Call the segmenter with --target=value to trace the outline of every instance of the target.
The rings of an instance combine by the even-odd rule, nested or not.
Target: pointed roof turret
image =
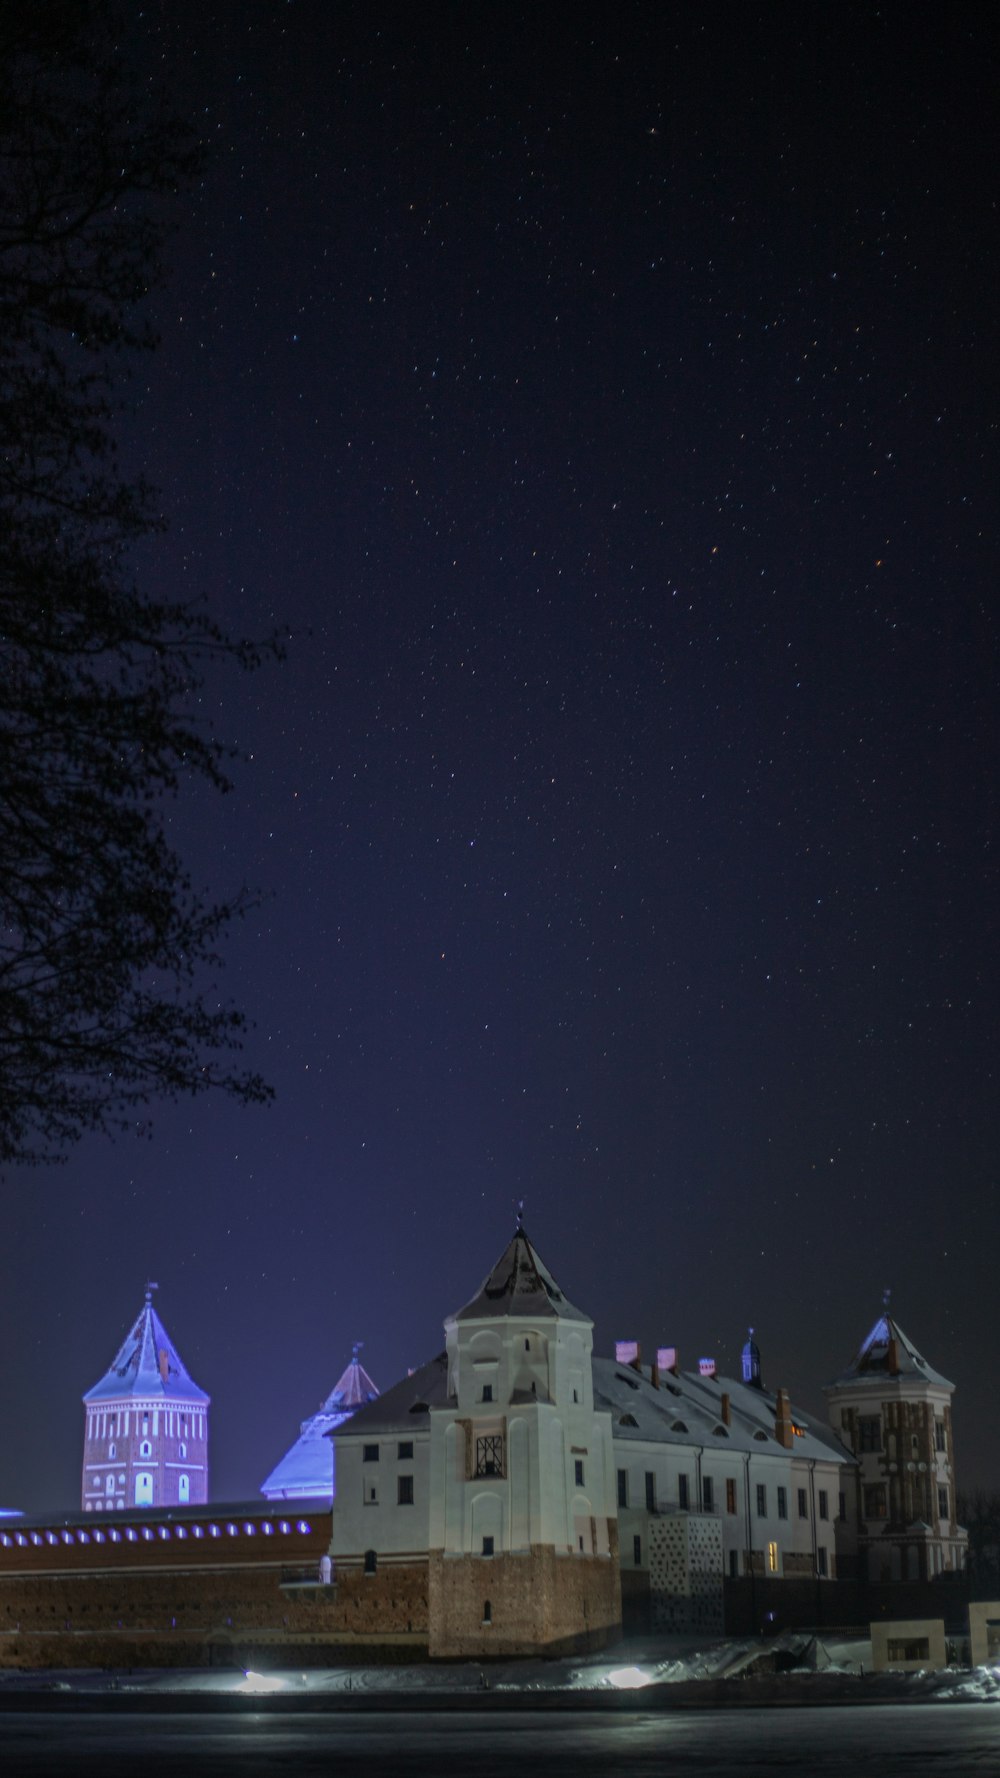
[[[514,1235],[475,1296],[453,1315],[452,1321],[491,1320],[501,1316],[558,1319],[589,1323],[591,1319],[568,1301],[529,1240],[519,1210],[517,1226]]]
[[[351,1361],[317,1412],[301,1423],[299,1437],[262,1484],[260,1492],[269,1498],[320,1496],[333,1491],[333,1456],[326,1437],[360,1407],[379,1398],[379,1390],[360,1362],[361,1341],[353,1345]]]
[[[761,1368],[761,1354],[754,1338],[754,1327],[749,1327],[747,1340],[742,1349],[741,1357],[742,1379],[744,1383],[759,1389],[763,1388]]]
[[[148,1283],[143,1308],[107,1372],[83,1397],[84,1402],[90,1404],[138,1397],[208,1404],[211,1398],[191,1378],[152,1304],[152,1292],[158,1286]]]
[[[927,1363],[893,1317],[885,1307],[863,1342],[849,1368],[835,1379],[836,1384],[868,1380],[881,1381],[893,1376],[912,1380],[918,1379],[950,1389],[955,1386]]]

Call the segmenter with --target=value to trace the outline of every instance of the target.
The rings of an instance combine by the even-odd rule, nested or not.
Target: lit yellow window
[[[768,1571],[773,1574],[778,1573],[779,1567],[779,1554],[777,1541],[768,1543]]]

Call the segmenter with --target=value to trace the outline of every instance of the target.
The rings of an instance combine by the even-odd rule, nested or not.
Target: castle
[[[364,1647],[474,1658],[601,1646],[629,1627],[708,1633],[759,1626],[765,1608],[792,1622],[850,1621],[893,1612],[900,1585],[934,1582],[964,1567],[966,1535],[956,1522],[950,1383],[929,1365],[885,1308],[848,1369],[827,1388],[832,1427],[763,1385],[759,1350],[750,1335],[738,1377],[722,1376],[710,1359],[683,1372],[671,1347],[645,1366],[635,1342],[620,1342],[613,1357],[594,1356],[591,1318],[568,1299],[520,1223],[476,1294],[444,1319],[444,1350],[379,1396],[355,1354],[343,1378],[265,1483],[266,1504],[207,1506],[207,1396],[190,1378],[152,1305],[151,1293],[108,1373],[87,1395],[82,1514],[75,1517],[6,1519],[0,1527],[0,1604],[21,1626],[12,1657],[36,1665],[44,1642],[47,1661],[199,1661],[219,1643],[278,1651]],[[50,1638],[53,1613],[73,1631],[63,1652]],[[300,1492],[316,1475],[330,1479],[318,1499]],[[113,1577],[117,1629],[106,1617]],[[336,1490],[323,1447],[336,1450]]]

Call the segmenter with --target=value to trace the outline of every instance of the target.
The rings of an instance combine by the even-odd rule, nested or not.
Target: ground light
[[[638,1689],[646,1686],[654,1682],[651,1676],[646,1674],[639,1668],[634,1665],[613,1670],[607,1675],[608,1683],[616,1689]]]
[[[261,1674],[251,1670],[246,1670],[244,1680],[235,1688],[243,1692],[256,1693],[267,1693],[279,1691],[285,1688],[285,1680],[278,1676]]]

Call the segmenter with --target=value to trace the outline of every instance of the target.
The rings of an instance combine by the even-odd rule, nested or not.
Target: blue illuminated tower
[[[149,1283],[143,1307],[108,1371],[83,1397],[86,1413],[81,1505],[86,1512],[103,1512],[145,1506],[205,1503],[208,1497],[208,1410],[211,1398],[191,1379],[151,1302],[156,1285]]]

